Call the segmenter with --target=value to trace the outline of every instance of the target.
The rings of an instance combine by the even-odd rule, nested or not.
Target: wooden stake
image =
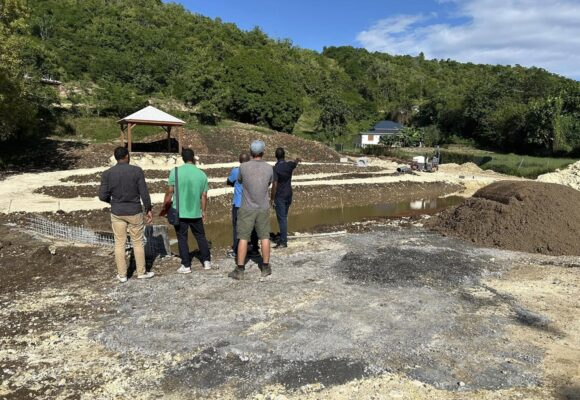
[[[125,146],[124,129],[124,128],[121,124],[121,128],[120,137],[121,147],[124,147]]]
[[[132,150],[132,129],[134,125],[135,124],[128,124],[128,150],[130,154]]]

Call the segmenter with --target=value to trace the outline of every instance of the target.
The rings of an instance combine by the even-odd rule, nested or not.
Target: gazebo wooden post
[[[167,139],[168,153],[171,153],[171,126],[167,126],[166,129],[167,135]]]
[[[120,139],[121,147],[124,147],[125,145],[125,133],[124,135],[125,128],[123,124],[121,124]]]
[[[132,128],[136,125],[134,124],[129,123],[128,126],[128,150],[130,154],[132,150]]]
[[[179,129],[178,144],[178,151],[180,155],[182,152],[183,144],[183,137],[184,129],[182,125],[181,127],[177,128]]]

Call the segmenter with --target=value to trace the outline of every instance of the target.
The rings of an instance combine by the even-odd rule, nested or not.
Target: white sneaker
[[[151,272],[147,272],[143,275],[137,276],[137,279],[149,279],[155,276],[154,272],[150,271]]]
[[[211,270],[212,268],[212,266],[211,261],[204,261],[203,266],[204,270]]]
[[[118,279],[120,283],[125,283],[127,282],[127,278],[128,277],[124,276],[117,275],[117,279]]]
[[[183,265],[181,265],[177,272],[181,274],[188,274],[192,272],[191,268],[186,267]]]

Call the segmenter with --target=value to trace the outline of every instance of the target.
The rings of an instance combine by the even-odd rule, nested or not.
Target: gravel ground
[[[132,279],[122,286],[114,283],[111,251],[57,244],[52,256],[47,243],[0,224],[0,305],[0,348],[0,398],[259,398],[454,398],[572,398],[579,388],[574,360],[579,353],[577,303],[568,301],[579,297],[578,257],[550,257],[473,247],[469,244],[391,221],[364,233],[330,238],[304,238],[273,254],[273,275],[261,281],[255,261],[248,261],[246,279],[238,282],[225,277],[233,265],[231,260],[215,259],[216,269],[183,276],[175,273],[179,260],[157,261],[153,267],[158,276],[148,282]]]
[[[455,390],[461,380],[471,389],[495,389],[538,384],[541,350],[520,341],[503,341],[507,325],[519,323],[504,301],[493,294],[487,302],[481,302],[469,294],[474,291],[486,291],[478,284],[481,276],[500,272],[501,266],[489,260],[499,255],[494,252],[471,249],[460,243],[423,232],[389,230],[368,235],[354,235],[333,241],[331,249],[313,254],[304,249],[282,258],[275,257],[273,278],[259,282],[257,268],[250,268],[246,282],[232,282],[220,272],[209,276],[169,277],[163,281],[137,286],[131,291],[120,288],[112,294],[121,311],[113,318],[108,318],[96,338],[116,352],[135,351],[153,355],[176,351],[196,354],[167,371],[164,384],[198,393],[230,384],[244,397],[266,385],[281,384],[290,390],[319,382],[326,386],[385,372],[399,372],[439,388]],[[158,315],[172,315],[162,319]]]

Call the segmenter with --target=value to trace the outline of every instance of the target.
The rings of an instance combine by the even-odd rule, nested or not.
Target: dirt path
[[[580,345],[577,303],[580,293],[580,258],[540,256],[478,248],[416,228],[401,228],[392,222],[366,233],[333,238],[305,238],[290,242],[290,248],[273,253],[274,276],[261,282],[256,266],[250,261],[246,281],[235,282],[225,277],[232,261],[216,258],[220,270],[200,271],[186,277],[175,273],[180,261],[173,259],[155,264],[156,279],[144,282],[133,279],[121,287],[114,282],[111,251],[87,247],[57,246],[54,256],[47,249],[50,242],[41,241],[5,224],[3,216],[0,225],[0,383],[0,398],[174,398],[334,399],[373,398],[438,399],[519,399],[574,398],[579,392],[578,360]]]

